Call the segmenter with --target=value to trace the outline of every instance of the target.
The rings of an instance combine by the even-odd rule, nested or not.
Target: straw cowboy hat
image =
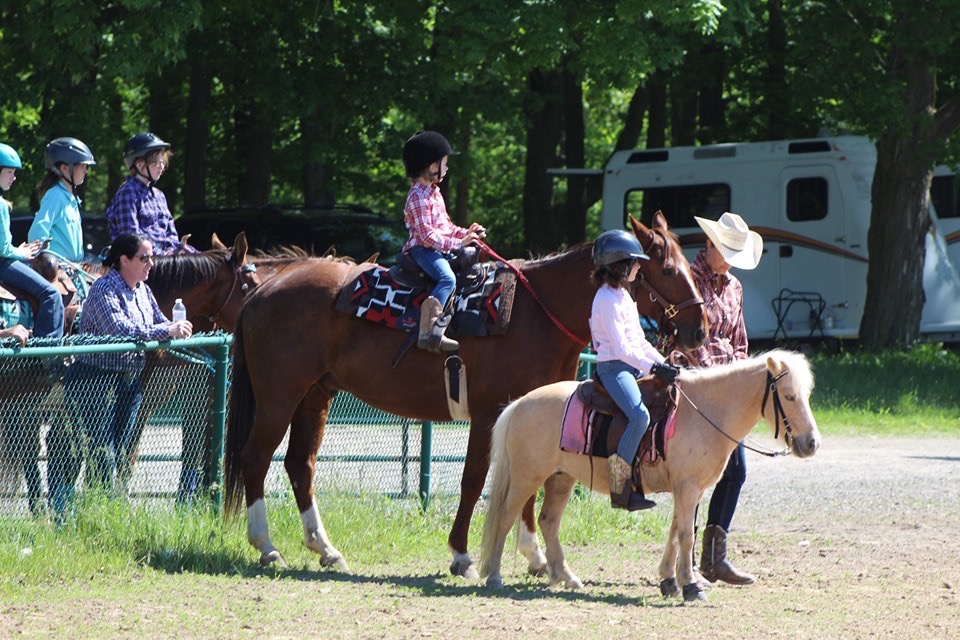
[[[757,266],[761,258],[763,243],[762,237],[757,233],[750,230],[748,226],[738,214],[726,212],[717,221],[696,217],[695,219],[714,245],[720,252],[726,262],[733,267],[746,270],[752,270]]]

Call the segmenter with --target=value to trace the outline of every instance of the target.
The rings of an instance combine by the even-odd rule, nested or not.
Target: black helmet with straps
[[[143,132],[135,135],[129,139],[124,148],[123,155],[124,164],[129,171],[132,168],[136,160],[143,157],[153,150],[161,149],[164,150],[169,149],[171,145],[167,143],[154,134],[149,132]]]
[[[593,249],[593,257],[595,264],[602,267],[611,265],[617,262],[630,259],[649,260],[635,236],[623,230],[604,231],[595,241]]]
[[[445,156],[457,155],[446,138],[442,134],[432,131],[420,131],[409,138],[404,144],[402,156],[407,175],[411,178],[417,178],[421,172],[435,162],[439,161]]]

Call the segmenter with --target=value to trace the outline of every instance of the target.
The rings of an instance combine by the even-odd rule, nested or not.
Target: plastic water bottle
[[[187,319],[186,310],[181,298],[176,299],[173,307],[172,318],[174,322]]]

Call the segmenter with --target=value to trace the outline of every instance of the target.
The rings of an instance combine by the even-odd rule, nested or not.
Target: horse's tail
[[[491,446],[491,468],[490,472],[492,481],[487,504],[487,514],[482,539],[480,576],[489,576],[489,568],[496,545],[499,523],[502,517],[502,512],[510,489],[511,479],[511,472],[507,441],[512,416],[517,402],[513,402],[502,411],[493,428]]]
[[[225,478],[225,516],[230,517],[236,516],[242,504],[244,493],[243,475],[241,453],[248,439],[256,409],[256,401],[246,364],[243,340],[243,309],[242,309],[235,328],[234,357],[232,372],[230,408],[226,431],[224,468]]]

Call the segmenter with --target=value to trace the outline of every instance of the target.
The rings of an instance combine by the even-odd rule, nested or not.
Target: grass
[[[244,516],[227,524],[211,509],[178,510],[162,506],[142,506],[85,494],[71,519],[59,528],[46,521],[17,518],[0,519],[0,603],[66,602],[125,601],[125,588],[152,594],[168,592],[171,582],[184,592],[229,590],[238,578],[255,585],[285,578],[309,583],[321,571],[316,556],[303,546],[301,522],[292,498],[285,495],[268,501],[271,535],[291,567],[286,570],[258,569],[256,552],[246,542]],[[850,435],[960,437],[957,382],[960,378],[960,355],[937,345],[922,345],[908,351],[875,355],[852,353],[811,357],[817,379],[812,405],[823,433]],[[417,500],[330,492],[317,497],[326,528],[352,566],[362,567],[366,582],[387,581],[418,596],[431,589],[469,597],[483,587],[458,583],[446,575],[446,538],[457,504],[456,496],[436,496],[424,512]],[[607,548],[609,565],[618,565],[617,553],[635,553],[620,547],[619,542],[660,544],[668,526],[668,510],[660,509],[641,515],[612,511],[604,496],[576,494],[564,519],[564,543],[572,561],[581,554]],[[485,511],[480,507],[469,534],[476,560]],[[175,592],[157,604],[173,618],[180,615]],[[257,628],[257,611],[252,608],[234,612],[253,629]],[[83,629],[62,629],[68,635],[87,635]],[[404,576],[429,576],[429,580]],[[90,634],[98,627],[91,621]]]

